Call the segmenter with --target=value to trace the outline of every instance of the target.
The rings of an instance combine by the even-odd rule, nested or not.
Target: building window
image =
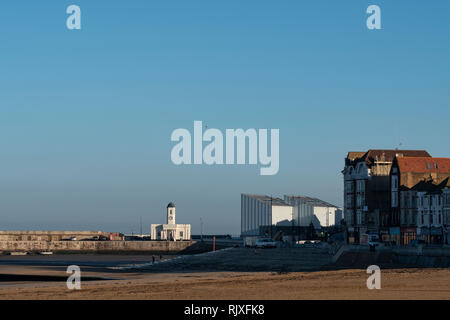
[[[394,176],[396,175],[392,176],[392,189],[396,190],[398,187],[398,176]]]
[[[397,192],[392,192],[392,207],[397,207],[398,205],[398,203]]]
[[[353,207],[352,202],[353,204],[353,197],[349,195],[346,200],[347,200],[347,208],[349,208],[349,209]]]
[[[346,184],[346,186],[347,192],[352,193],[353,191],[353,183],[352,181],[348,181]]]

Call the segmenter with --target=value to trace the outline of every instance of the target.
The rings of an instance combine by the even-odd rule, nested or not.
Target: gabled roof
[[[450,177],[446,179],[442,182],[441,182],[440,186],[442,189],[446,188],[450,188]]]
[[[392,162],[395,157],[401,158],[402,157],[422,157],[427,158],[431,157],[427,151],[423,150],[399,150],[375,149],[371,149],[361,158],[368,163],[372,163],[375,161],[381,161]]]
[[[420,181],[409,190],[420,191],[434,191],[440,188],[435,184],[432,179],[427,179],[429,180],[422,180]],[[408,190],[410,189],[406,188],[404,189]]]
[[[347,159],[352,160],[352,161],[358,158],[360,158],[367,152],[351,151],[349,153],[348,151]]]
[[[264,203],[268,203],[270,202],[272,206],[291,206],[285,202],[285,201],[281,199],[276,197],[272,197],[265,195],[244,194],[243,194],[245,196],[250,197],[254,199]]]
[[[306,196],[299,196],[291,195],[287,195],[286,197],[297,200],[299,200],[310,205],[317,207],[327,207],[338,208],[338,207],[334,205],[320,199]]]
[[[412,187],[411,189],[405,188],[403,189],[406,190],[422,191],[431,192],[440,192],[441,190],[450,186],[450,177],[442,181],[441,183],[437,184],[432,180],[434,179],[426,179],[422,180]]]
[[[398,157],[397,160],[400,172],[403,173],[407,172],[422,173],[448,173],[450,176],[450,158],[442,158],[420,157]]]

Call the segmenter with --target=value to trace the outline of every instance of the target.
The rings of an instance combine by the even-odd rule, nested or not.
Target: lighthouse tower
[[[167,207],[167,224],[174,225],[176,224],[175,217],[175,205],[171,202],[170,202]]]

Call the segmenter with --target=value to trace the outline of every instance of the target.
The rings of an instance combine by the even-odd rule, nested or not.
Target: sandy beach
[[[389,267],[381,270],[381,290],[367,290],[366,281],[369,276],[364,268],[342,268],[338,270],[329,264],[330,255],[326,251],[314,249],[286,250],[266,250],[257,252],[243,249],[233,249],[207,254],[177,257],[166,257],[152,265],[152,256],[91,255],[57,255],[49,257],[35,256],[22,257],[0,256],[0,299],[44,299],[105,300],[118,299],[211,300],[231,299],[236,300],[357,299],[450,299],[450,269]],[[68,275],[66,271],[67,265],[78,264],[82,271],[81,290],[67,290],[66,282]]]
[[[115,299],[167,299],[218,300],[223,299],[242,300],[317,299],[321,300],[334,299],[354,299],[358,300],[375,299],[450,299],[450,270],[442,269],[395,269],[382,271],[382,290],[368,290],[366,286],[367,275],[364,270],[349,270],[306,272],[282,274],[264,272],[258,273],[230,272],[194,273],[122,274],[123,280],[115,280],[83,282],[81,290],[68,290],[64,282],[56,283],[52,282],[40,283],[17,283],[0,287],[0,299],[104,299],[108,300]],[[106,272],[104,276],[112,276]]]

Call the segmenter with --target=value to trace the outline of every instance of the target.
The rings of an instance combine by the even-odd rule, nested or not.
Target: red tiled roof
[[[368,163],[372,162],[377,159],[381,161],[392,161],[396,157],[431,157],[427,151],[423,150],[386,150],[371,149],[363,157]]]
[[[450,158],[441,158],[419,157],[398,157],[397,159],[400,172],[405,172],[428,173],[450,173]]]

